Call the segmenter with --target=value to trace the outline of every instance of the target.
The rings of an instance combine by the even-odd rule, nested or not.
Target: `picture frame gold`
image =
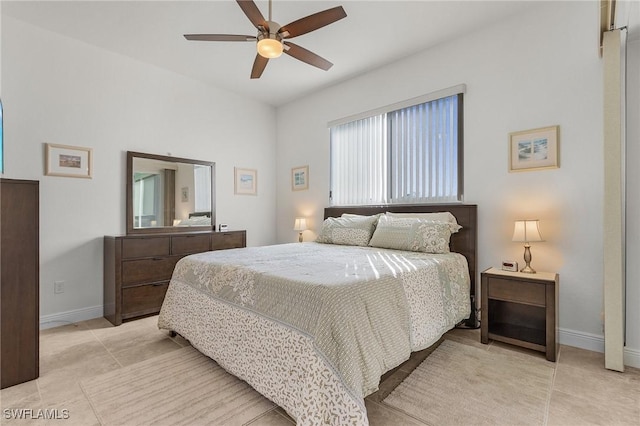
[[[234,172],[235,177],[234,182],[234,193],[240,195],[257,195],[257,169],[251,169],[234,167]]]
[[[309,168],[307,164],[306,166],[294,167],[291,171],[291,187],[293,191],[307,190],[309,185]]]
[[[509,172],[519,172],[559,168],[559,125],[509,133],[509,159],[508,168]]]
[[[93,170],[93,159],[92,148],[46,143],[45,146],[45,175],[48,176],[83,178],[91,179]]]

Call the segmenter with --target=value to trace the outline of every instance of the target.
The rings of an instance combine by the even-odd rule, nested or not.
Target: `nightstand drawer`
[[[491,299],[496,299],[534,305],[545,307],[546,303],[546,291],[545,284],[540,284],[494,277],[490,277],[491,283],[488,289],[488,297]]]

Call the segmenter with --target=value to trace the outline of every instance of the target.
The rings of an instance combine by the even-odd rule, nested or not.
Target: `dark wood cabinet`
[[[206,231],[189,233],[112,236],[104,236],[104,317],[115,325],[120,325],[123,321],[137,318],[159,312],[175,265],[183,256],[207,251],[246,247],[246,231],[236,231],[222,232]]]
[[[39,182],[22,180],[0,179],[0,337],[1,389],[35,379],[39,376]]]
[[[495,268],[491,268],[481,273],[481,342],[487,344],[490,339],[544,352],[548,361],[555,361],[559,347],[558,342],[558,293],[559,281],[558,274],[541,272],[534,274],[504,271]]]

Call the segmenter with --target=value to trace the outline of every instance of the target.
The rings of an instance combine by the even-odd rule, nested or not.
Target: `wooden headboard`
[[[325,208],[324,214],[324,218],[333,217],[339,217],[344,213],[348,213],[364,215],[372,215],[385,212],[408,213],[420,213],[443,212],[447,211],[451,213],[455,216],[458,223],[462,228],[459,232],[452,234],[450,244],[451,251],[458,252],[465,256],[468,262],[471,282],[470,291],[472,305],[472,309],[475,309],[476,303],[477,263],[477,205],[467,204],[445,204],[423,205],[410,204],[410,205],[366,206],[340,207],[331,207]],[[472,315],[467,325],[471,327],[476,327],[473,311]]]

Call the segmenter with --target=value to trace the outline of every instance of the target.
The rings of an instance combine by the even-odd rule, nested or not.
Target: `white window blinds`
[[[405,203],[438,203],[462,201],[461,169],[462,137],[459,130],[462,123],[462,93],[347,122],[342,122],[331,127],[331,182],[330,205],[359,205]]]
[[[457,96],[452,96],[389,113],[387,118],[389,123],[389,138],[391,142],[391,172],[392,180],[390,201],[396,203],[435,203],[458,201],[458,159]]]
[[[331,129],[331,165],[332,205],[350,205],[378,203],[385,198],[388,191],[387,184],[387,155],[385,134],[386,130],[386,122],[382,116],[375,116],[345,124]]]
[[[207,212],[211,210],[211,179],[209,166],[194,165],[194,184],[195,212]]]

